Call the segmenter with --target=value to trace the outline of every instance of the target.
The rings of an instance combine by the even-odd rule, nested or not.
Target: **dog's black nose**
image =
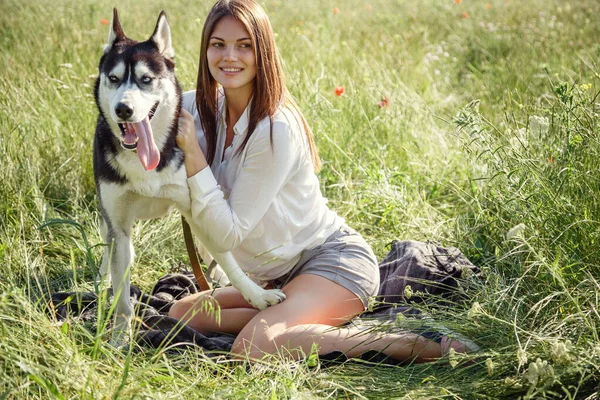
[[[115,108],[115,112],[117,116],[123,120],[127,120],[129,118],[133,115],[133,109],[131,108],[127,105],[123,103],[118,103],[116,107]]]

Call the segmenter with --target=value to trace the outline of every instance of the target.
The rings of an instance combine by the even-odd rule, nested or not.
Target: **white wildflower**
[[[515,136],[521,140],[524,141],[526,141],[528,136],[527,134],[527,130],[524,128],[519,128],[519,129],[515,131]]]
[[[406,316],[404,314],[400,313],[399,312],[396,316],[396,324],[398,325],[402,325],[406,319]]]
[[[531,386],[535,387],[538,383],[543,382],[550,379],[553,380],[554,378],[554,371],[553,366],[549,365],[547,361],[542,361],[539,357],[535,362],[531,362],[525,374],[526,379],[530,382]]]
[[[413,294],[412,287],[410,285],[406,285],[404,289],[404,296],[407,300],[411,298]]]
[[[539,380],[539,373],[537,363],[531,362],[525,374],[525,377],[529,382],[532,386],[536,386]]]
[[[532,135],[535,135],[536,138],[541,138],[548,132],[550,124],[548,117],[542,117],[533,115],[535,116],[530,116],[529,121],[529,128]]]
[[[369,311],[373,311],[376,306],[377,305],[383,303],[379,301],[374,297],[369,297],[368,299],[368,303],[367,310]]]
[[[525,128],[521,128],[516,131],[510,133],[514,134],[510,137],[509,142],[511,147],[516,150],[521,150],[528,145],[528,140],[527,133]]]
[[[63,64],[58,64],[58,67],[67,68],[71,69],[72,67],[73,69],[73,65],[70,63],[61,63]]]
[[[518,349],[517,352],[516,357],[517,355],[517,360],[519,363],[519,367],[527,363],[528,359],[528,357],[526,351],[523,349]]]
[[[518,389],[522,388],[522,385],[520,381],[515,377],[511,376],[507,376],[504,380],[505,385],[512,388],[518,388]]]
[[[551,356],[553,361],[558,364],[568,364],[570,361],[570,351],[572,347],[572,343],[569,339],[563,343],[558,341],[552,343],[551,348]]]
[[[455,352],[454,348],[450,348],[448,352],[449,363],[452,368],[455,368],[458,364],[458,359],[456,351]]]
[[[474,302],[468,312],[467,316],[469,319],[473,319],[473,318],[478,316],[484,314],[484,312],[483,308],[480,304],[479,302]]]
[[[32,368],[28,365],[26,364],[22,361],[17,361],[16,364],[24,373],[31,374],[34,372]]]
[[[520,237],[523,232],[526,228],[526,225],[523,223],[521,223],[509,229],[509,230],[506,235],[506,239],[509,240],[516,237]]]
[[[487,370],[488,375],[493,375],[495,367],[495,365],[492,359],[491,358],[487,358],[489,359],[486,359],[485,363]]]

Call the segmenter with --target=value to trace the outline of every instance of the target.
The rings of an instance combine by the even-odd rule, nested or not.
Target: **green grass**
[[[452,367],[444,363],[387,368],[357,362],[327,369],[273,360],[250,368],[215,362],[194,351],[175,356],[162,350],[118,351],[107,345],[103,331],[92,332],[76,321],[60,324],[47,317],[42,306],[44,294],[61,290],[91,290],[92,267],[100,260],[99,216],[91,167],[92,139],[97,112],[92,97],[93,76],[109,29],[100,20],[110,17],[114,3],[93,1],[5,0],[0,7],[0,161],[0,399],[85,398],[452,398],[542,398],[597,399],[600,376],[599,304],[600,282],[600,145],[599,141],[600,83],[600,4],[595,1],[534,1],[490,0],[491,8],[479,1],[425,0],[389,0],[329,2],[268,0],[262,3],[269,13],[285,63],[288,84],[314,130],[324,166],[319,178],[332,207],[363,233],[381,258],[392,239],[433,240],[458,247],[483,270],[483,281],[471,287],[471,299],[448,309],[432,310],[431,317],[473,338],[485,351],[471,363]],[[128,36],[141,39],[150,36],[160,10],[166,9],[172,30],[179,78],[185,90],[194,88],[202,23],[211,2],[119,1],[121,21]],[[137,256],[131,282],[146,289],[187,256],[176,214],[165,221],[138,223],[134,240]],[[383,97],[390,97],[390,109],[377,107]],[[40,228],[44,223],[56,219],[72,221]],[[334,95],[336,85],[346,88],[343,97]]]

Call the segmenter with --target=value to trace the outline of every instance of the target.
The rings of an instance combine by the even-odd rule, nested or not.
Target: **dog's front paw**
[[[261,288],[256,292],[249,296],[244,296],[247,301],[254,307],[260,310],[262,310],[268,307],[279,303],[285,300],[286,296],[281,290],[277,289],[272,289],[266,290]]]

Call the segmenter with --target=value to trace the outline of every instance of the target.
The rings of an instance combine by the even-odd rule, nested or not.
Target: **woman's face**
[[[242,95],[250,97],[252,93],[253,81],[257,74],[256,60],[252,42],[249,34],[241,23],[232,17],[226,16],[218,22],[210,36],[207,52],[207,59],[210,73],[217,82],[222,85],[227,95]]]

